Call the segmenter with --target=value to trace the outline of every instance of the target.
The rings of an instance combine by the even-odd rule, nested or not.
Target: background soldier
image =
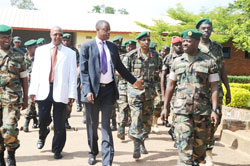
[[[162,46],[160,53],[162,57],[163,60],[167,55],[168,55],[170,51],[170,47],[166,45],[167,46]]]
[[[226,104],[228,104],[231,102],[231,98],[230,89],[225,68],[225,64],[224,57],[222,49],[222,46],[218,43],[214,41],[211,41],[210,38],[212,31],[212,22],[207,18],[203,19],[202,19],[196,24],[196,28],[202,33],[201,41],[200,39],[199,49],[203,52],[207,54],[212,58],[213,58],[216,63],[218,67],[219,72],[220,80],[218,84],[219,94],[219,100],[218,107],[219,113],[218,111],[219,118],[217,126],[213,127],[215,126],[211,123],[211,138],[208,144],[206,154],[206,165],[211,166],[209,165],[213,165],[212,156],[212,150],[214,146],[215,142],[214,134],[217,129],[217,128],[220,123],[222,115],[222,102],[224,94],[223,95],[222,83],[222,81],[225,86],[227,91],[226,96]]]
[[[45,45],[45,39],[44,38],[41,38],[37,39],[37,47],[42,46],[44,43]]]
[[[127,81],[126,81],[120,77],[119,78],[118,86],[119,90],[119,100],[117,100],[117,101],[119,108],[117,114],[117,122],[119,126],[117,134],[117,137],[122,140],[125,140],[125,126],[129,123],[131,119],[130,114],[130,110],[128,102],[127,91]],[[128,52],[132,51],[132,50],[136,49],[136,41],[134,40],[129,40],[125,42],[126,50]],[[124,54],[120,55],[121,60],[123,60],[126,55],[127,54]],[[119,73],[117,73],[118,75],[119,77]]]
[[[209,130],[210,120],[216,125],[218,117],[217,113],[218,91],[217,83],[219,80],[218,70],[215,61],[204,53],[200,52],[198,48],[199,42],[202,35],[198,30],[186,30],[181,34],[184,53],[182,56],[175,59],[172,65],[166,92],[164,107],[162,114],[162,120],[167,116],[167,109],[174,91],[176,87],[176,96],[174,104],[174,113],[176,114],[175,125],[175,131],[176,139],[179,155],[179,161],[178,165],[182,166],[197,166],[205,159],[207,139],[209,136]],[[211,105],[211,98],[212,100],[212,108]]]
[[[123,61],[124,64],[133,75],[138,79],[143,81],[143,90],[139,90],[139,89],[132,85],[128,84],[128,98],[129,104],[131,111],[131,123],[129,131],[129,136],[134,142],[134,149],[133,158],[138,159],[140,158],[141,154],[146,154],[148,153],[145,147],[144,142],[146,138],[148,138],[151,129],[152,119],[154,97],[156,96],[155,91],[156,82],[159,76],[159,66],[160,62],[158,53],[156,51],[149,49],[150,41],[150,32],[143,32],[138,35],[136,39],[141,46],[137,49],[132,51],[127,54]]]
[[[8,26],[4,25],[0,25],[0,114],[0,127],[1,125],[0,132],[0,165],[5,166],[4,155],[5,148],[7,149],[8,155],[7,160],[9,166],[15,166],[16,164],[15,157],[15,153],[16,149],[20,146],[18,138],[17,138],[19,131],[17,127],[18,126],[17,122],[20,118],[20,109],[26,109],[28,104],[27,101],[27,91],[28,87],[26,67],[25,68],[24,58],[21,54],[10,47],[12,34],[12,28]]]
[[[63,45],[72,49],[72,50],[76,52],[77,69],[78,73],[77,71],[77,94],[78,94],[76,102],[77,102],[77,110],[79,113],[82,109],[81,96],[81,84],[80,80],[79,63],[79,53],[77,49],[71,45],[71,39],[72,35],[68,33],[64,33],[63,35],[63,39],[62,41]],[[68,121],[68,120],[70,117],[72,110],[72,104],[70,101],[67,106],[67,114],[65,124],[65,128],[67,129],[71,129],[71,127]],[[84,113],[83,114],[85,123],[86,121],[86,117]]]
[[[116,114],[117,109],[118,111],[118,105],[116,101],[113,106],[111,117],[112,122],[111,123],[111,130],[113,131],[117,130]],[[123,54],[123,52],[121,48],[122,43],[123,39],[123,37],[121,36],[115,36],[112,41],[113,41],[114,44],[117,45],[119,51],[119,55]],[[117,78],[116,80],[118,80]]]
[[[23,55],[28,51],[23,47],[21,46],[22,40],[21,42],[21,38],[22,37],[17,36],[13,37],[13,47]]]
[[[32,71],[32,68],[34,60],[34,55],[35,53],[37,40],[31,39],[33,40],[26,41],[24,45],[25,45],[27,49],[27,53],[25,55],[25,61],[26,67],[28,74],[28,81],[30,80],[30,76]],[[33,119],[33,128],[37,128],[38,126],[37,114],[36,109],[36,103],[31,101],[31,99],[28,99],[28,105],[29,105],[26,112],[25,117],[26,119],[23,130],[25,131],[23,132],[28,132],[29,130],[29,124],[31,119]]]

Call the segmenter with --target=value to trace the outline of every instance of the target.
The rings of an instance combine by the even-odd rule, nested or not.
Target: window
[[[86,36],[86,39],[92,39],[92,36]]]
[[[223,47],[223,50],[224,58],[230,58],[230,47]]]
[[[250,53],[247,51],[245,51],[245,57],[246,59],[250,59]]]

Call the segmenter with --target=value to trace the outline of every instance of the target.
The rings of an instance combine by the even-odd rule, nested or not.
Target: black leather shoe
[[[55,153],[54,155],[54,159],[61,159],[63,156],[62,157],[61,153]]]
[[[37,143],[37,147],[38,149],[42,149],[45,143],[46,138],[48,134],[49,134],[50,130],[51,129],[47,128],[47,133],[45,137],[45,138],[41,139],[39,138]]]
[[[88,163],[91,165],[97,164],[96,163],[96,156],[92,154],[89,155]]]
[[[67,129],[71,129],[71,127],[67,119],[65,123],[65,128]]]

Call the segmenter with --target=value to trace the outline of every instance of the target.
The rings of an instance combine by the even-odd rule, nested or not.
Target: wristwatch
[[[216,109],[212,109],[212,112],[215,112],[216,114],[220,114],[220,110],[218,108]]]

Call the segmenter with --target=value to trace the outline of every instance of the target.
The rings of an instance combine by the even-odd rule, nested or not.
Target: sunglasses
[[[151,39],[141,39],[141,41],[151,41]]]

